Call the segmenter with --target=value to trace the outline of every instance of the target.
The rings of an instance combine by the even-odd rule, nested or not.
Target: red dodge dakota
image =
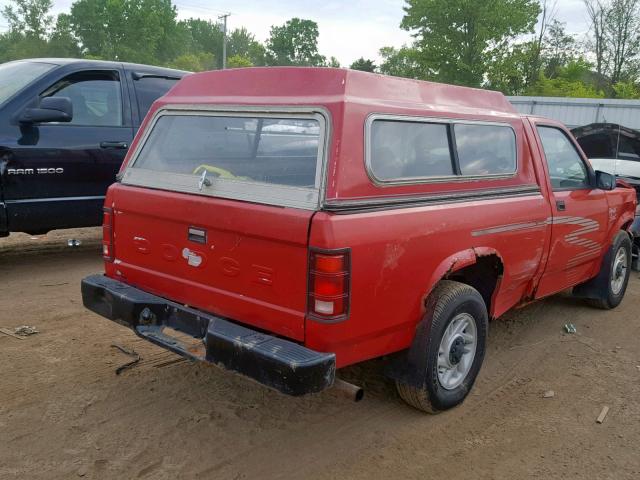
[[[127,156],[116,183],[109,188],[104,207],[104,275],[92,275],[81,282],[84,305],[96,313],[132,328],[139,336],[182,355],[220,365],[291,396],[321,391],[337,382],[335,369],[389,354],[388,372],[406,403],[427,412],[443,411],[462,402],[474,383],[485,354],[489,322],[515,306],[569,289],[599,308],[615,308],[622,300],[628,283],[631,258],[630,227],[636,210],[636,193],[607,173],[594,171],[569,131],[556,121],[519,115],[501,93],[329,68],[250,68],[193,74],[181,80],[168,94],[154,103]]]

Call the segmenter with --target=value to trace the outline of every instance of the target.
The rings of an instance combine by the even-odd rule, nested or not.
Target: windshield
[[[311,118],[290,118],[219,115],[188,115],[164,115],[159,118],[133,165],[137,169],[143,169],[168,173],[192,175],[197,178],[204,174],[212,178],[227,179],[295,187],[312,188],[316,187],[316,176],[320,136],[320,126],[318,120]]]
[[[36,62],[10,62],[0,65],[0,105],[4,103],[20,90],[39,77],[48,71],[56,67],[56,65]]]

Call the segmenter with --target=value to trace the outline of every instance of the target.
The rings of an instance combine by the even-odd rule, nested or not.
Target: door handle
[[[556,202],[557,210],[560,211],[565,211],[566,209],[565,201],[563,200],[557,200]]]
[[[126,149],[128,148],[128,144],[129,143],[125,142],[104,141],[100,143],[100,147],[104,149]]]

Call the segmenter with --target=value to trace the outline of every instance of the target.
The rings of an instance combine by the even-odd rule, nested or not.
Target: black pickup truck
[[[107,187],[113,182],[135,133],[153,102],[168,91],[187,72],[150,66],[113,62],[69,59],[33,59],[0,64],[0,237],[12,232],[43,233],[53,229],[94,226],[101,225],[103,200]]]

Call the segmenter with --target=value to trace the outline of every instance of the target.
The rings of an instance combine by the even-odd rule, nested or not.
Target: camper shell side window
[[[372,115],[367,120],[365,132],[365,160],[367,172],[374,182],[380,184],[419,183],[462,180],[472,178],[502,178],[515,176],[518,166],[516,136],[514,129],[510,124],[432,118],[383,115]]]

